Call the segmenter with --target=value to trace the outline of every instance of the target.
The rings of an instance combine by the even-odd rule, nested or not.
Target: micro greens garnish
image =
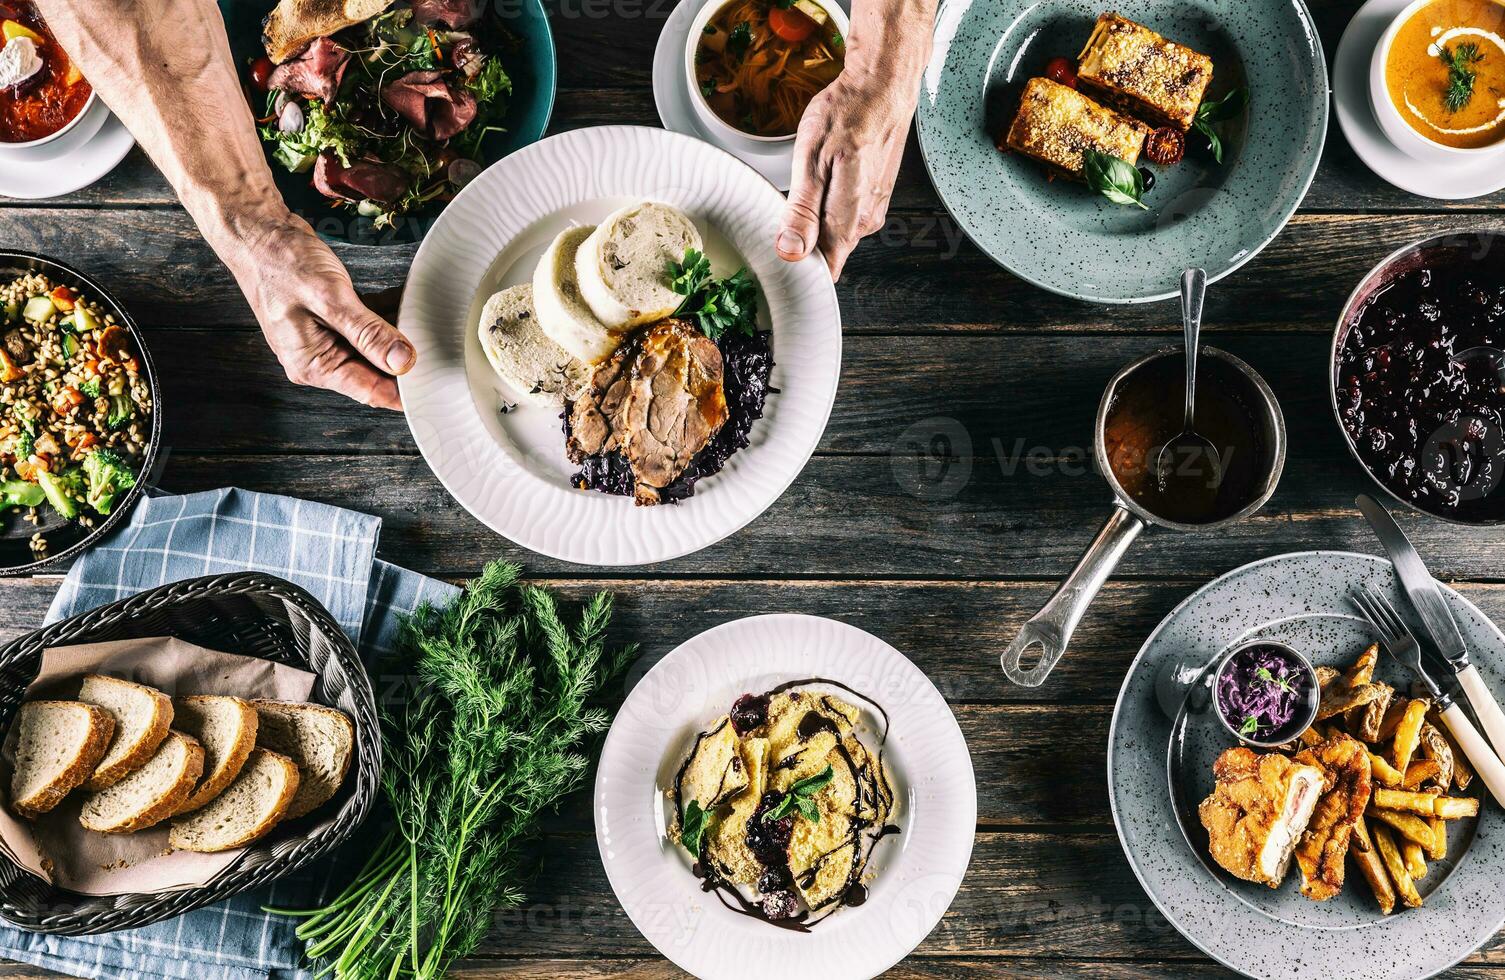
[[[702,809],[697,801],[691,799],[686,805],[681,821],[680,839],[684,847],[694,856],[699,857],[702,849],[704,836],[713,829],[714,823],[709,812]]]
[[[1261,667],[1256,670],[1256,677],[1260,680],[1276,686],[1285,693],[1294,693],[1294,688],[1286,678],[1277,678],[1270,672],[1268,668]]]
[[[1466,107],[1473,97],[1476,79],[1475,65],[1483,61],[1484,57],[1475,43],[1465,42],[1451,48],[1445,46],[1440,53],[1440,57],[1448,72],[1448,80],[1444,100],[1450,113],[1456,112]]]
[[[1255,715],[1250,715],[1244,721],[1239,730],[1241,735],[1253,735],[1259,729],[1258,717]]]
[[[686,297],[672,315],[689,319],[711,340],[718,340],[729,331],[752,336],[756,331],[757,307],[757,285],[745,268],[725,279],[713,279],[709,259],[697,249],[687,249],[682,262],[669,264],[668,273],[671,288],[677,293]]]
[[[809,822],[818,823],[820,819],[819,810],[813,799],[814,794],[828,785],[834,779],[834,769],[829,765],[820,773],[795,782],[788,792],[778,804],[764,813],[762,820],[766,822],[780,819],[792,810],[796,810]]]
[[[1148,210],[1142,199],[1144,188],[1143,178],[1133,166],[1121,159],[1089,148],[1084,151],[1084,178],[1089,186],[1115,204],[1132,205]]]
[[[1219,135],[1213,127],[1217,123],[1232,119],[1242,112],[1249,102],[1249,91],[1245,88],[1235,88],[1220,100],[1206,100],[1199,106],[1192,126],[1208,140],[1209,147],[1217,163],[1223,163],[1223,144]]]

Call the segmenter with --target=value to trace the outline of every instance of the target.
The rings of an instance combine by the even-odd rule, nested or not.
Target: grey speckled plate
[[[1319,664],[1347,664],[1372,638],[1346,603],[1352,589],[1365,583],[1380,589],[1401,608],[1406,608],[1389,562],[1373,556],[1332,552],[1309,552],[1278,556],[1240,568],[1208,584],[1177,607],[1151,635],[1131,666],[1116,707],[1109,741],[1108,776],[1115,823],[1131,866],[1157,907],[1194,944],[1226,965],[1254,977],[1410,979],[1438,973],[1475,951],[1505,923],[1505,815],[1488,801],[1479,820],[1452,827],[1449,862],[1435,866],[1422,885],[1426,906],[1383,917],[1364,882],[1353,872],[1343,894],[1326,904],[1301,899],[1293,879],[1277,891],[1234,879],[1203,858],[1204,839],[1194,810],[1211,787],[1210,766],[1217,753],[1235,743],[1225,733],[1218,739],[1206,718],[1188,721],[1184,738],[1173,740],[1172,722],[1157,700],[1157,680],[1169,664],[1206,664],[1236,641],[1265,635],[1293,644]],[[1468,601],[1444,589],[1477,666],[1496,696],[1505,698],[1505,636]],[[1406,689],[1406,678],[1386,656],[1381,678]],[[1178,805],[1187,819],[1195,847],[1184,837],[1177,820]]]
[[[1328,122],[1328,75],[1316,28],[1302,0],[1126,0],[1113,4],[1071,0],[944,0],[937,22],[934,51],[925,75],[917,118],[921,148],[937,192],[970,238],[1002,267],[1049,291],[1093,302],[1130,303],[1172,298],[1182,269],[1200,265],[1214,282],[1249,260],[1278,234],[1306,194],[1320,157]],[[1036,162],[995,149],[996,135],[1007,130],[1024,84],[1056,56],[1076,58],[1098,14],[1110,8],[1214,59],[1211,97],[1218,98],[1237,86],[1248,86],[1252,103],[1243,118],[1221,124],[1227,150],[1221,167],[1199,148],[1203,141],[1193,132],[1186,160],[1172,167],[1153,167],[1157,183],[1146,196],[1149,212],[1113,204],[1074,181],[1049,181]]]

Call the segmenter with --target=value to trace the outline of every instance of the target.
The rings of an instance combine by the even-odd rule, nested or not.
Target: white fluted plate
[[[535,552],[579,564],[621,566],[664,561],[702,549],[737,531],[773,503],[802,470],[823,432],[838,387],[841,353],[840,312],[825,263],[816,255],[790,265],[772,251],[784,199],[762,176],[730,154],[695,139],[657,129],[612,125],[572,131],[527,146],[486,169],[442,212],[415,256],[402,301],[398,324],[418,351],[417,365],[398,382],[415,443],[442,484],[470,513],[498,533]],[[762,326],[773,329],[773,391],[750,434],[751,445],[732,456],[723,471],[696,484],[696,495],[676,505],[637,508],[630,499],[572,488],[558,411],[524,404],[491,371],[477,337],[480,311],[493,291],[530,280],[538,258],[557,233],[572,224],[597,223],[618,207],[640,200],[664,201],[685,210],[698,225],[717,276],[729,275],[745,263],[760,284]]]
[[[610,885],[636,927],[665,957],[702,980],[766,979],[772,977],[869,978],[887,970],[915,948],[940,921],[961,884],[970,859],[976,824],[976,781],[965,740],[945,700],[920,670],[901,652],[861,629],[829,619],[800,615],[764,615],[729,622],[697,635],[660,660],[636,683],[616,717],[602,752],[594,793],[596,837]],[[803,933],[785,930],[726,908],[715,893],[702,893],[688,854],[665,837],[673,802],[664,794],[699,731],[729,708],[739,695],[814,676],[839,682],[870,698],[890,715],[885,757],[894,785],[900,834],[882,839],[873,854],[867,902],[839,910]]]

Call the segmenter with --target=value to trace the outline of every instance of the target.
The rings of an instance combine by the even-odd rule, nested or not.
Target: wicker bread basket
[[[352,643],[326,610],[302,588],[270,575],[246,573],[192,579],[153,589],[59,622],[0,647],[0,732],[8,731],[28,686],[38,673],[44,648],[167,635],[219,651],[261,658],[307,670],[317,675],[310,700],[340,709],[351,718],[355,732],[354,757],[344,784],[334,798],[307,816],[278,826],[272,833],[244,850],[235,861],[205,885],[191,889],[147,894],[85,896],[57,888],[0,856],[0,917],[23,929],[48,934],[85,935],[136,927],[166,919],[273,881],[328,854],[361,824],[378,792],[381,763],[380,735],[371,683]]]

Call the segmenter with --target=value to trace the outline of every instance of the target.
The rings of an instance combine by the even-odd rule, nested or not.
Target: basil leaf
[[[1242,112],[1249,102],[1250,97],[1248,89],[1240,87],[1232,90],[1219,100],[1205,100],[1199,107],[1196,114],[1196,120],[1211,123],[1225,121],[1235,117]]]
[[[1212,129],[1211,125],[1201,119],[1197,119],[1194,123],[1194,128],[1208,140],[1209,148],[1218,164],[1223,163],[1223,144],[1218,134]]]
[[[1084,153],[1084,177],[1089,186],[1115,204],[1132,205],[1148,210],[1142,199],[1144,191],[1143,180],[1137,169],[1122,159],[1088,148]]]

